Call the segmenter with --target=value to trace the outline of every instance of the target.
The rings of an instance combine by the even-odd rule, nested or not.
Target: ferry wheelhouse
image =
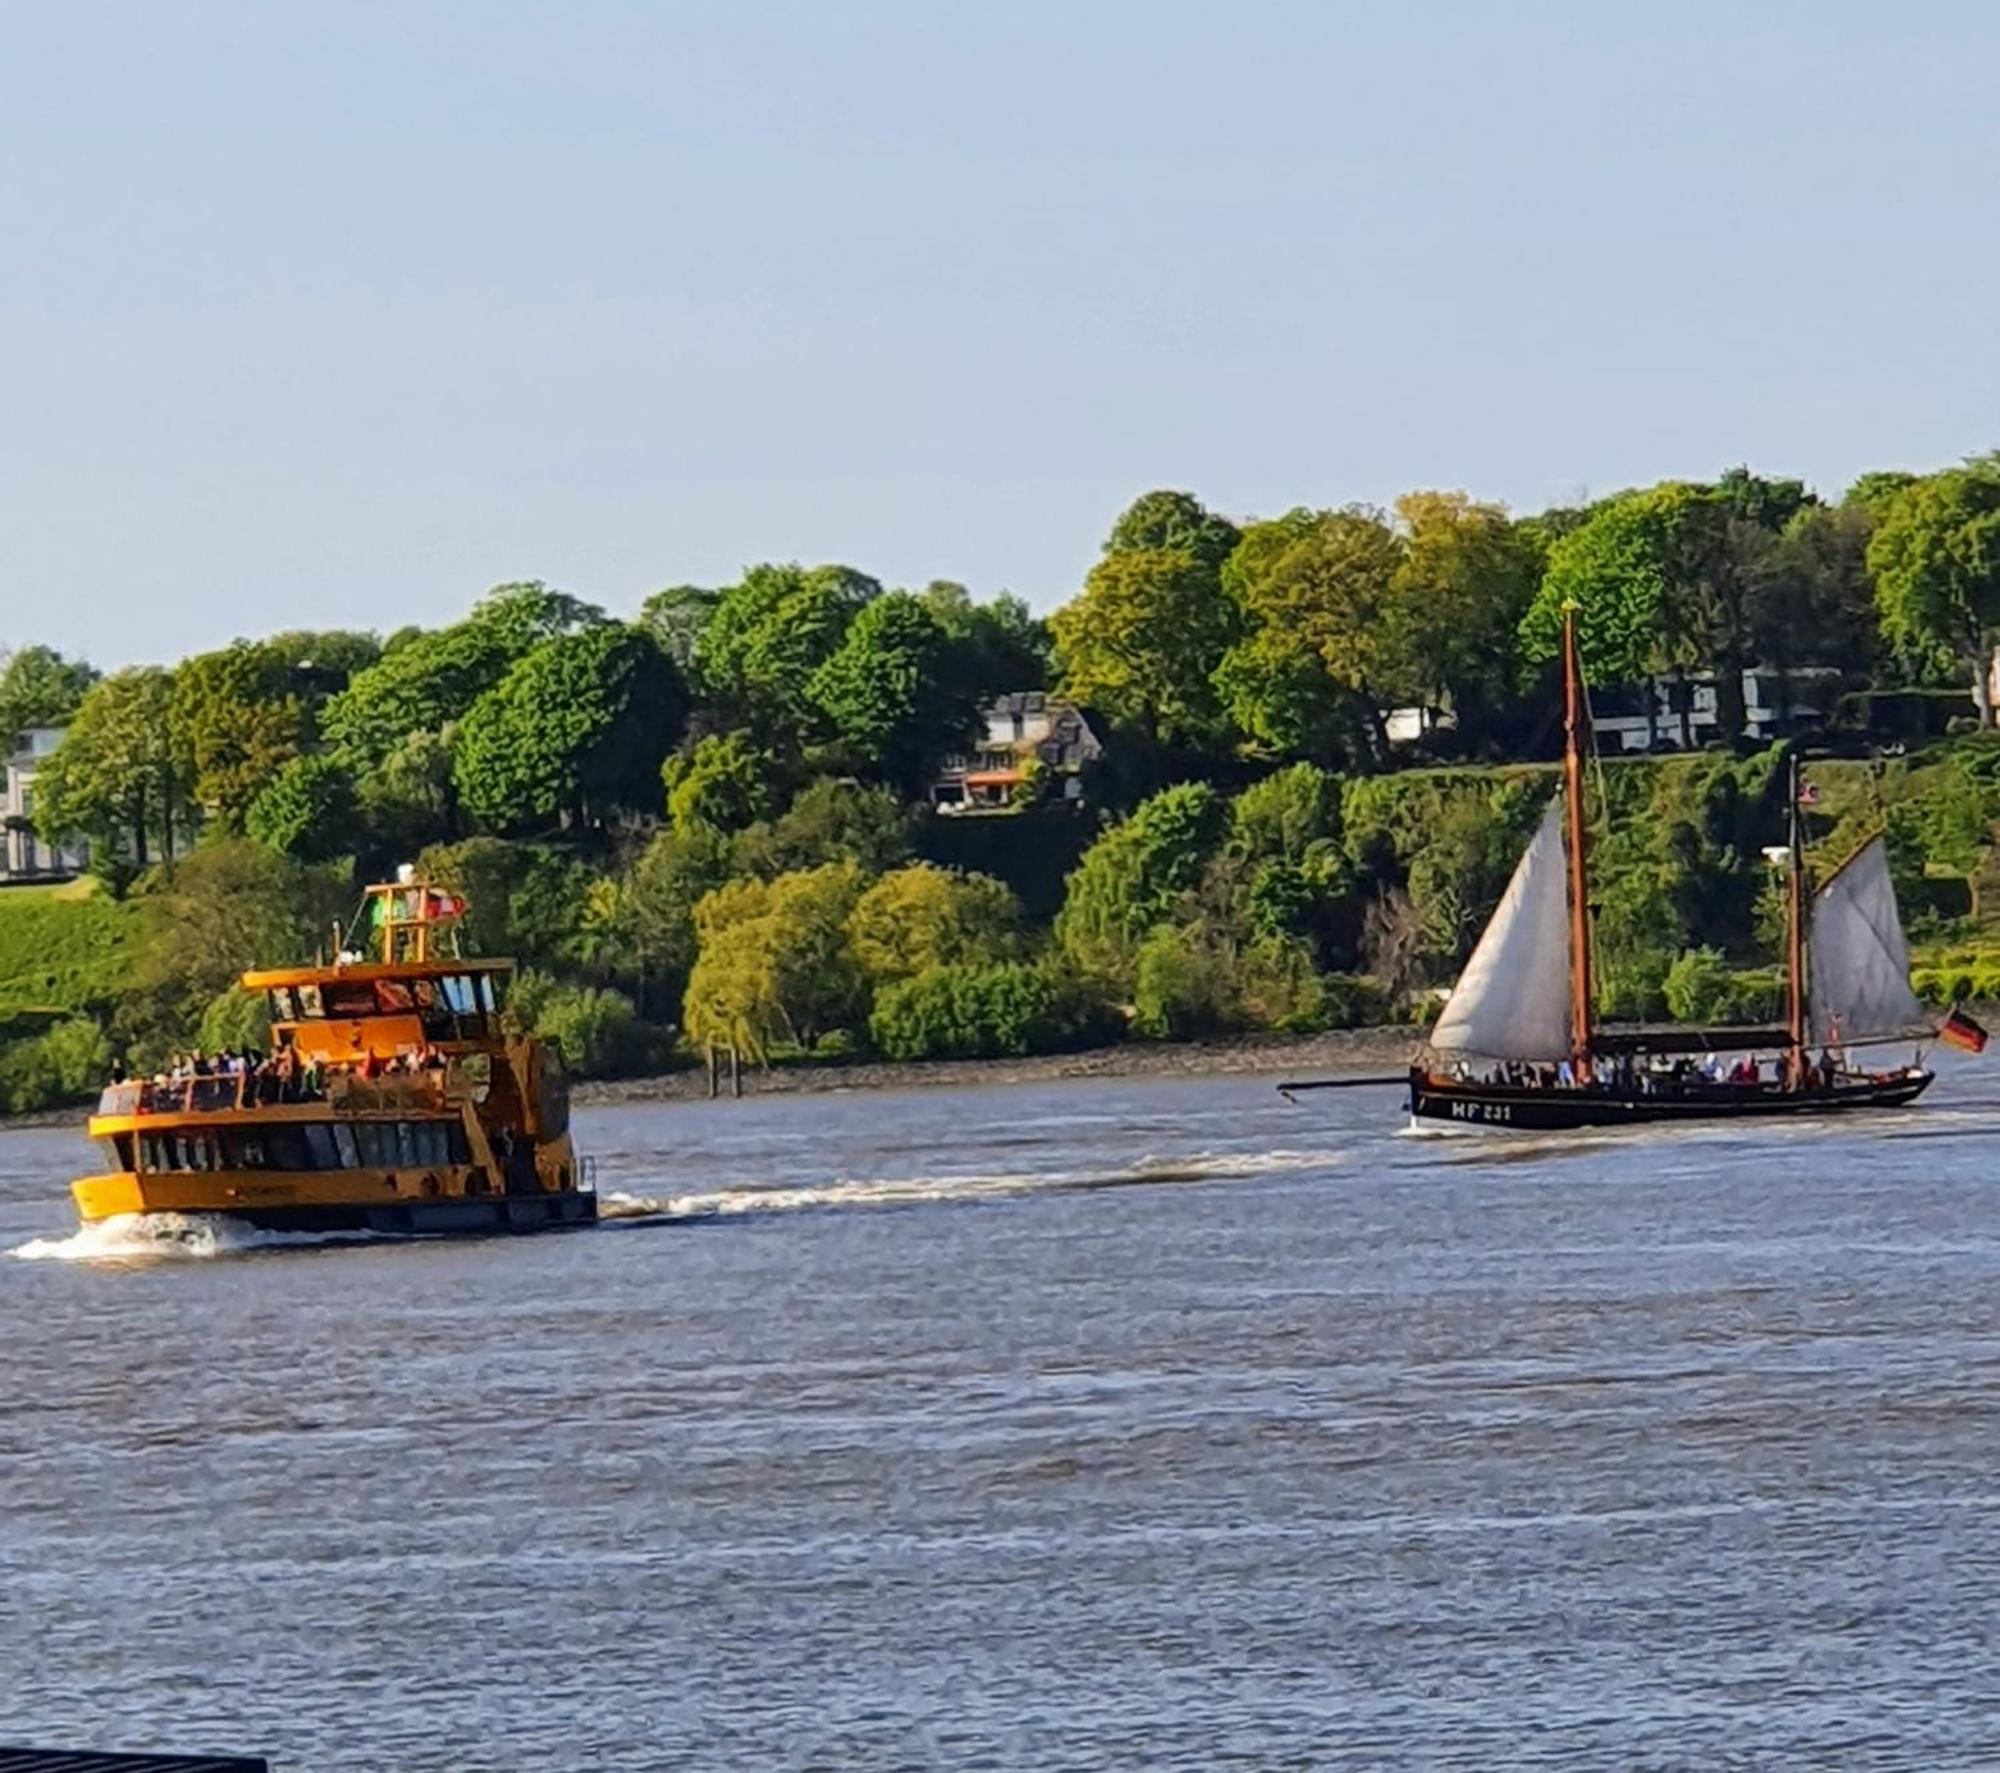
[[[71,1185],[80,1216],[88,1223],[128,1214],[217,1214],[269,1229],[417,1234],[527,1231],[591,1223],[598,1204],[570,1139],[568,1086],[558,1056],[541,1041],[509,1032],[503,1013],[513,963],[463,954],[463,901],[405,872],[396,883],[369,887],[348,948],[335,930],[335,963],[245,973],[242,989],[268,995],[272,1021],[270,1057],[252,1066],[236,1058],[205,1062],[192,1074],[107,1086],[88,1127],[107,1167]]]

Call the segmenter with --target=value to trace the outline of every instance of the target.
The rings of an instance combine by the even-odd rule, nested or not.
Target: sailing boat
[[[1921,1065],[1869,1070],[1853,1062],[1854,1046],[1931,1030],[1910,987],[1908,957],[1883,840],[1874,836],[1812,892],[1806,876],[1796,759],[1792,765],[1788,879],[1788,1016],[1784,1028],[1607,1032],[1594,1026],[1588,915],[1588,849],[1583,786],[1587,722],[1572,605],[1564,611],[1565,777],[1409,1074],[1410,1110],[1420,1118],[1537,1129],[1801,1114],[1907,1105],[1934,1077]],[[1722,1054],[1737,1055],[1733,1066],[1717,1066]]]

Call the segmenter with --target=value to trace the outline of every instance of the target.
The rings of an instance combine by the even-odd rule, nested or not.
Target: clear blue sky
[[[1075,590],[1116,510],[1148,486],[1185,486],[1235,515],[1459,485],[1523,508],[1742,461],[1836,489],[1867,466],[1933,466],[2000,443],[2000,6],[1217,4],[612,4],[141,4],[0,0],[0,645],[42,638],[113,665],[288,626],[446,620],[497,579],[538,576],[623,612],[666,582],[724,583],[751,559],[847,560],[897,584],[948,576],[1050,607]]]

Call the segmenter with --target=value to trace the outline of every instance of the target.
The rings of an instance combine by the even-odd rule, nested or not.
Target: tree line
[[[949,581],[902,592],[847,566],[758,565],[728,587],[661,590],[628,621],[537,582],[499,586],[456,623],[393,634],[298,630],[110,675],[30,645],[0,669],[0,731],[66,726],[36,785],[35,824],[48,839],[83,840],[135,933],[130,978],[68,1008],[137,1063],[254,1013],[228,989],[234,967],[306,955],[356,879],[408,859],[469,893],[479,945],[527,963],[516,1010],[586,1071],[633,1070],[715,1042],[758,1056],[1018,1052],[1114,1037],[1322,1027],[1400,1012],[1451,974],[1504,883],[1548,781],[1525,766],[1552,742],[1549,672],[1565,602],[1581,605],[1586,667],[1597,684],[1714,671],[1722,735],[1741,739],[1744,666],[1823,665],[1871,686],[1970,686],[1977,725],[1992,726],[1981,661],[2000,618],[2000,457],[1930,475],[1868,474],[1837,501],[1741,469],[1524,517],[1453,492],[1236,523],[1183,492],[1147,493],[1119,516],[1079,593],[1044,623],[1012,596],[981,600]],[[1606,852],[1607,988],[1634,1011],[1669,1008],[1667,989],[1756,996],[1757,846],[1772,815],[1769,757],[1721,755],[1647,773],[1651,835]],[[1045,686],[1093,711],[1110,746],[1083,810],[1028,803],[1006,821],[936,818],[922,800],[942,757],[966,748],[983,697]],[[1913,803],[1944,795],[1901,842],[1911,868],[1983,848],[1986,779],[1964,792],[1921,775]],[[1384,712],[1406,704],[1450,711],[1451,726],[1412,767],[1389,747]],[[228,894],[276,909],[232,912],[191,945],[197,907]]]

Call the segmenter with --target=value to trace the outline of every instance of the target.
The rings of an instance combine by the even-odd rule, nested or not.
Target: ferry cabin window
[[[275,987],[268,992],[271,1014],[273,1022],[292,1022],[301,1019],[301,1012],[297,994],[290,987]]]
[[[478,1009],[471,978],[464,975],[445,975],[438,982],[445,1005],[454,1015],[465,1016],[476,1014]]]
[[[223,1169],[291,1172],[367,1168],[391,1171],[442,1167],[470,1162],[469,1144],[459,1122],[431,1121],[298,1122],[197,1134],[140,1134],[137,1154],[148,1172],[185,1172]],[[101,1142],[116,1168],[131,1168],[131,1135]]]

